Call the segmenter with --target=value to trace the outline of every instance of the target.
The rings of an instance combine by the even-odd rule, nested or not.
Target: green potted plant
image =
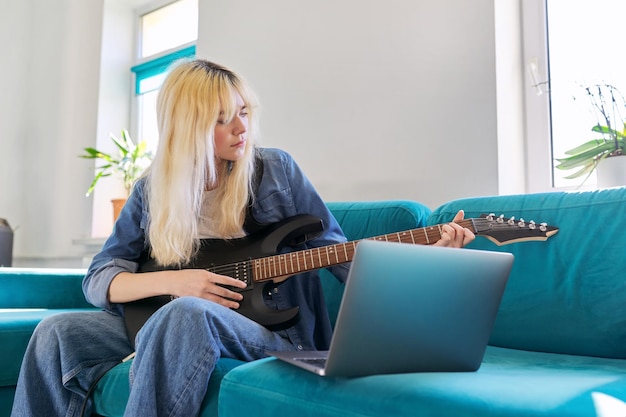
[[[111,153],[106,153],[91,147],[84,148],[85,153],[79,156],[86,159],[93,159],[100,160],[103,164],[96,167],[95,176],[86,194],[88,196],[92,193],[101,178],[116,174],[121,176],[126,192],[125,198],[112,200],[114,208],[114,219],[116,219],[130,192],[132,185],[149,165],[152,160],[153,154],[148,148],[147,142],[143,140],[137,143],[133,141],[128,131],[124,129],[120,138],[111,133],[110,137],[119,152],[117,154]]]
[[[617,166],[617,175],[625,175],[622,184],[626,183],[626,158],[612,158],[625,155],[626,141],[626,120],[622,113],[626,108],[626,103],[623,96],[617,88],[605,84],[584,88],[590,100],[598,121],[596,125],[591,128],[592,132],[596,133],[597,137],[590,140],[565,152],[565,157],[556,159],[557,163],[556,168],[563,170],[577,169],[574,173],[564,178],[572,179],[585,176],[583,184],[593,171],[598,169],[598,184],[602,187],[602,181],[600,177],[600,164],[607,165],[606,160],[610,158]],[[620,168],[622,161],[625,168]],[[611,186],[616,184],[606,184]]]

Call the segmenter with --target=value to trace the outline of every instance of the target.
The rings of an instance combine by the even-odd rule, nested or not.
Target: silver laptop
[[[475,371],[480,367],[513,261],[513,255],[508,253],[363,240],[357,246],[346,285],[329,351],[277,352],[272,350],[267,354],[323,376],[352,377],[380,374],[418,372],[464,372]]]

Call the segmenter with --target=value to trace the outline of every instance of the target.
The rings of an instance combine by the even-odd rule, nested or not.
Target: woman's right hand
[[[242,289],[247,286],[244,282],[224,275],[220,275],[201,269],[185,269],[181,270],[169,270],[154,272],[137,273],[123,272],[117,275],[112,281],[109,287],[109,301],[113,303],[124,303],[153,296],[164,295],[171,295],[179,297],[186,296],[194,296],[218,303],[229,308],[235,309],[239,308],[239,302],[244,298],[241,294],[228,288],[233,287]]]
[[[229,308],[236,309],[239,307],[239,303],[243,298],[242,294],[227,288],[232,287],[244,289],[246,285],[243,281],[223,275],[219,275],[202,269],[187,269],[174,272],[170,281],[172,289],[169,293],[175,296],[196,296],[222,305]]]

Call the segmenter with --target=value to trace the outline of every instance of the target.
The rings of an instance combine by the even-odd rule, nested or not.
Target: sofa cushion
[[[0,416],[5,417],[10,417],[15,393],[15,386],[0,386]]]
[[[242,416],[269,417],[292,415],[302,417],[421,416],[425,417],[444,416],[487,417],[517,416],[568,417],[606,416],[614,414],[602,414],[601,408],[615,406],[626,407],[626,377],[623,360],[531,352],[492,347],[488,347],[483,364],[477,372],[457,373],[415,373],[372,376],[348,379],[337,379],[321,377],[274,359],[267,359],[246,364],[234,369],[223,378],[219,401],[219,417],[238,417]]]
[[[40,321],[46,317],[64,312],[72,312],[79,311],[79,309],[32,309],[0,309],[0,355],[0,386],[11,386],[17,383],[22,358],[34,329]],[[91,312],[94,309],[84,309]]]
[[[130,393],[129,376],[129,371],[133,361],[128,361],[118,365],[105,374],[105,375],[99,382],[93,394],[94,402],[94,412],[104,416],[122,416]],[[232,369],[245,363],[241,361],[232,359],[220,359],[217,364],[215,369],[210,378],[207,392],[208,394],[204,400],[199,417],[213,417],[217,415],[217,408],[218,392],[222,378]]]
[[[434,210],[428,221],[429,225],[449,222],[459,209],[464,209],[467,217],[476,217],[483,213],[492,213],[546,223],[559,228],[558,233],[544,242],[521,242],[498,247],[488,239],[478,238],[468,247],[510,252],[515,255],[514,265],[502,301],[490,341],[492,345],[530,350],[618,358],[626,358],[626,249],[626,239],[624,211],[626,207],[626,187],[589,192],[562,192],[462,199],[447,203]]]

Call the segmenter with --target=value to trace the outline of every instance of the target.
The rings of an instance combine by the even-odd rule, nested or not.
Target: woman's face
[[[236,161],[243,157],[246,146],[246,135],[248,128],[248,111],[241,97],[237,94],[237,111],[234,117],[229,121],[225,121],[221,114],[214,131],[215,152],[218,160],[227,161]]]

